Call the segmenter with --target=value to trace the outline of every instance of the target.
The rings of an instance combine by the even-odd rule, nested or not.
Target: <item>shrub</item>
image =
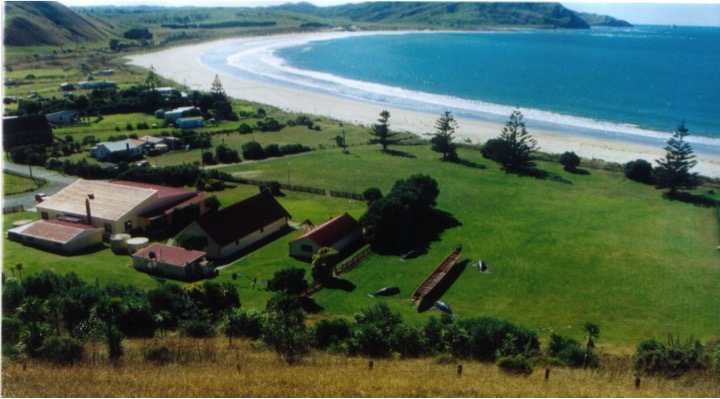
[[[81,342],[74,338],[66,336],[55,336],[47,339],[40,350],[40,357],[43,359],[59,365],[71,365],[81,361],[84,359],[84,349]]]
[[[260,338],[261,334],[262,318],[262,314],[255,311],[248,311],[241,309],[235,309],[235,310],[227,314],[222,324],[222,328],[225,335],[231,339],[234,337],[242,337],[255,340]]]
[[[263,148],[259,143],[255,141],[251,141],[242,145],[242,155],[244,159],[251,160],[259,160],[267,158],[267,154],[265,152]]]
[[[419,357],[426,354],[426,343],[422,333],[422,330],[414,326],[405,324],[401,324],[394,328],[390,338],[391,346],[392,350],[399,353],[404,357]]]
[[[304,278],[306,271],[304,268],[291,267],[275,272],[273,278],[268,281],[267,286],[268,291],[283,292],[290,295],[298,295],[306,291],[308,287],[308,283]]]
[[[497,362],[497,366],[503,371],[507,373],[514,374],[530,375],[533,371],[533,367],[524,356],[518,355],[510,357],[503,357],[499,358]]]
[[[213,324],[206,320],[186,320],[180,323],[180,335],[195,338],[207,338],[215,336],[215,330]]]
[[[675,338],[671,335],[668,340],[668,346],[654,339],[647,340],[638,345],[635,358],[635,369],[649,374],[664,375],[671,377],[676,377],[681,375],[688,371],[695,369],[702,369],[706,367],[707,357],[704,346],[696,339],[690,338],[685,343],[681,343],[679,338]]]
[[[574,171],[580,164],[580,157],[573,152],[565,152],[560,156],[559,161],[563,166],[565,170],[570,171]]]
[[[637,160],[626,163],[624,167],[624,173],[627,178],[641,183],[648,184],[653,184],[653,179],[652,175],[653,173],[653,169],[652,165],[648,162],[642,159],[637,159]]]
[[[253,132],[253,130],[251,126],[246,123],[242,123],[237,129],[240,134],[248,134]]]
[[[380,189],[376,187],[370,187],[365,190],[362,194],[364,200],[369,204],[383,197]]]
[[[353,332],[353,334],[349,341],[349,349],[352,354],[358,354],[373,357],[386,357],[390,355],[391,346],[389,340],[389,336],[381,331],[377,326],[367,324],[358,326]]]
[[[464,354],[477,360],[493,360],[500,356],[529,355],[539,349],[539,343],[536,332],[525,327],[510,322],[489,317],[482,317],[462,320],[459,324],[468,333],[468,349]]]
[[[18,319],[7,317],[2,317],[2,344],[14,344],[18,343],[20,339],[21,323]]]
[[[152,363],[158,365],[164,365],[169,363],[172,359],[172,355],[170,349],[164,345],[158,346],[153,346],[147,349],[144,353],[144,360],[149,363]]]
[[[597,366],[598,362],[596,354],[591,351],[588,354],[588,360],[585,359],[586,349],[583,349],[578,341],[574,339],[566,337],[554,333],[550,335],[550,340],[547,351],[549,355],[557,359],[561,365],[573,367],[582,367],[584,363],[588,366],[593,367]]]
[[[313,336],[313,342],[316,347],[322,349],[337,347],[351,336],[351,325],[346,319],[323,319],[316,324],[312,332]]]
[[[266,182],[259,183],[259,189],[261,193],[269,194],[274,197],[282,196],[282,192],[280,190],[280,183],[277,181],[270,181]]]

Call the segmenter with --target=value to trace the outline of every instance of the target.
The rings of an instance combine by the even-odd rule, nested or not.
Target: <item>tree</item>
[[[532,161],[532,153],[538,150],[537,143],[527,131],[523,119],[523,114],[518,110],[514,110],[510,116],[503,129],[501,134],[498,138],[489,140],[482,149],[482,153],[484,157],[500,163],[506,172],[514,172],[534,167],[535,165]]]
[[[573,152],[565,152],[560,156],[559,161],[563,166],[565,170],[570,172],[575,171],[580,164],[580,157]]]
[[[587,361],[590,356],[591,349],[595,347],[595,341],[599,338],[600,334],[600,330],[599,326],[595,323],[591,322],[586,322],[583,327],[587,337],[585,359],[583,362],[583,367],[586,367],[588,365]]]
[[[380,117],[378,120],[379,124],[373,124],[370,134],[375,138],[370,139],[370,144],[381,144],[383,152],[387,151],[388,145],[395,144],[400,140],[392,138],[398,134],[390,131],[388,122],[390,115],[389,111],[384,110],[380,113]],[[344,136],[343,138],[343,144],[344,142]]]
[[[218,75],[216,74],[211,87],[211,92],[213,95],[213,97],[219,97],[226,98],[226,94],[223,87]]]
[[[459,127],[458,123],[455,120],[450,111],[445,111],[435,123],[435,127],[436,131],[431,140],[432,146],[432,150],[443,154],[443,160],[452,160],[457,158],[455,145],[453,142],[455,130]]]
[[[309,351],[310,338],[308,334],[304,323],[305,315],[302,309],[298,298],[287,294],[279,294],[269,300],[266,307],[266,316],[262,324],[262,340],[277,353],[279,357],[289,365],[299,362]]]
[[[672,196],[676,194],[679,189],[693,189],[699,185],[699,180],[696,173],[690,173],[690,170],[696,165],[695,156],[689,143],[685,142],[684,139],[688,134],[688,130],[685,126],[684,121],[681,121],[672,137],[667,141],[665,158],[655,160],[658,165],[654,170],[654,175],[656,188],[661,189],[669,189],[669,195]]]
[[[383,197],[382,193],[380,189],[376,187],[370,187],[365,190],[362,194],[363,195],[363,199],[369,204],[373,203],[375,201]]]
[[[339,260],[339,253],[332,248],[326,247],[321,247],[318,251],[312,258],[312,275],[314,280],[322,283],[332,278],[337,264]]]
[[[273,278],[268,281],[268,290],[278,292],[282,292],[291,295],[299,295],[307,290],[308,286],[308,282],[304,278],[306,270],[302,268],[291,267],[275,272]]]
[[[159,86],[160,82],[159,78],[154,67],[152,65],[149,70],[146,78],[145,83],[147,87],[150,91],[153,91]]]

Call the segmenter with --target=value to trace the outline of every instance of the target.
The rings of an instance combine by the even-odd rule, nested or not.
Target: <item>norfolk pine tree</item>
[[[535,165],[532,161],[532,153],[538,150],[537,141],[527,132],[523,119],[523,115],[519,110],[515,110],[511,114],[503,129],[501,134],[497,140],[501,143],[503,150],[496,161],[500,163],[506,171],[516,171],[534,167]]]
[[[399,140],[392,138],[398,134],[390,131],[388,122],[390,115],[389,111],[384,110],[380,113],[380,117],[377,121],[381,123],[371,125],[373,126],[370,134],[375,137],[370,139],[370,144],[381,144],[383,152],[387,151],[387,147],[392,144],[396,144]]]
[[[450,111],[446,111],[436,120],[435,127],[436,131],[431,140],[432,146],[432,150],[443,154],[443,161],[456,159],[455,145],[453,142],[455,130],[459,127],[457,122],[452,115]]]
[[[677,193],[678,189],[693,189],[699,185],[698,177],[696,173],[690,173],[690,169],[696,165],[695,156],[689,143],[685,142],[684,139],[688,134],[688,130],[685,126],[684,121],[681,121],[673,135],[667,142],[665,149],[666,153],[665,157],[655,161],[659,165],[653,171],[657,189],[669,189],[669,195],[673,196]]]

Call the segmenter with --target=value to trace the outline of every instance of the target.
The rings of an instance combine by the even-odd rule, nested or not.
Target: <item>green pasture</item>
[[[7,173],[2,173],[3,185],[3,191],[4,195],[23,192],[23,191],[35,189],[38,185],[34,180],[29,178]]]
[[[438,240],[430,244],[428,254],[403,262],[396,256],[375,255],[343,278],[352,290],[326,289],[314,295],[317,305],[325,310],[313,317],[337,315],[348,316],[362,308],[384,300],[410,320],[421,321],[438,312],[431,310],[418,315],[409,300],[410,293],[455,246],[462,243],[469,265],[442,298],[461,318],[485,315],[508,319],[536,328],[543,334],[553,331],[579,336],[584,321],[599,322],[605,342],[634,344],[648,337],[663,337],[670,333],[705,338],[716,336],[720,325],[720,296],[715,294],[720,283],[717,216],[714,209],[664,200],[656,189],[627,180],[621,173],[593,170],[587,175],[568,174],[557,164],[541,162],[538,167],[560,178],[543,180],[506,174],[472,150],[460,150],[459,155],[475,167],[441,162],[428,146],[401,146],[402,155],[383,154],[377,146],[357,146],[344,155],[338,148],[286,158],[223,167],[223,171],[265,180],[287,181],[289,170],[291,183],[334,190],[362,192],[366,187],[377,186],[386,194],[395,180],[417,173],[429,174],[439,182],[440,192],[437,208],[445,213],[451,227],[439,231]],[[47,268],[62,274],[73,270],[89,281],[131,283],[147,289],[157,284],[152,278],[128,268],[131,259],[104,250],[95,254],[71,257],[49,254],[4,240],[4,270],[7,277],[16,263],[23,263],[27,274]],[[219,281],[231,281],[232,272],[242,275],[237,283],[243,304],[249,308],[262,308],[270,293],[252,288],[249,278],[270,279],[274,271],[290,266],[308,266],[287,256],[289,241],[300,233],[296,231],[222,269]],[[279,199],[298,223],[308,218],[317,224],[346,210],[357,218],[365,211],[364,202],[290,192]],[[215,194],[225,206],[258,192],[254,186],[241,185]],[[388,299],[372,299],[366,295],[390,284],[400,286],[402,294]],[[491,266],[490,273],[480,274],[473,265],[481,258]],[[5,227],[17,218],[37,217],[28,213],[6,216]]]

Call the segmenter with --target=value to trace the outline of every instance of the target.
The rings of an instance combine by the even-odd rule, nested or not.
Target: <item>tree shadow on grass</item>
[[[323,283],[323,287],[327,289],[342,290],[342,291],[351,292],[355,290],[356,288],[355,284],[347,280],[338,278],[333,278]]]
[[[469,261],[468,259],[463,259],[456,267],[452,269],[451,273],[448,273],[443,280],[424,297],[417,306],[417,312],[420,313],[428,310],[433,307],[434,303],[441,298],[454,283],[466,268]]]
[[[711,198],[709,198],[703,195],[698,195],[686,192],[682,192],[672,193],[667,192],[662,195],[665,199],[672,201],[677,201],[690,204],[701,207],[706,207],[708,208],[720,206],[720,202]]]
[[[565,171],[572,174],[579,175],[589,175],[591,174],[589,170],[577,168],[571,169],[564,168]]]
[[[386,154],[393,156],[409,158],[416,158],[416,156],[412,154],[403,151],[388,149],[382,152]]]
[[[372,248],[377,253],[383,255],[388,255],[399,256],[414,250],[419,252],[418,257],[427,253],[431,243],[439,241],[442,234],[445,230],[457,227],[462,226],[461,222],[448,212],[438,209],[431,209],[428,216],[417,220],[413,226],[407,228],[404,236],[398,240],[396,246],[385,248]]]
[[[470,168],[476,169],[480,169],[482,170],[487,169],[487,166],[483,164],[479,164],[475,162],[469,160],[458,158],[457,159],[449,160],[449,162],[464,166]]]
[[[321,312],[326,309],[321,306],[316,302],[314,298],[306,296],[302,296],[300,299],[300,305],[305,312],[311,314],[316,314]]]
[[[513,174],[523,177],[531,177],[540,180],[547,180],[559,183],[566,184],[572,184],[572,182],[559,175],[550,173],[544,170],[532,167],[534,168],[522,168],[518,169],[506,170],[506,173]]]

